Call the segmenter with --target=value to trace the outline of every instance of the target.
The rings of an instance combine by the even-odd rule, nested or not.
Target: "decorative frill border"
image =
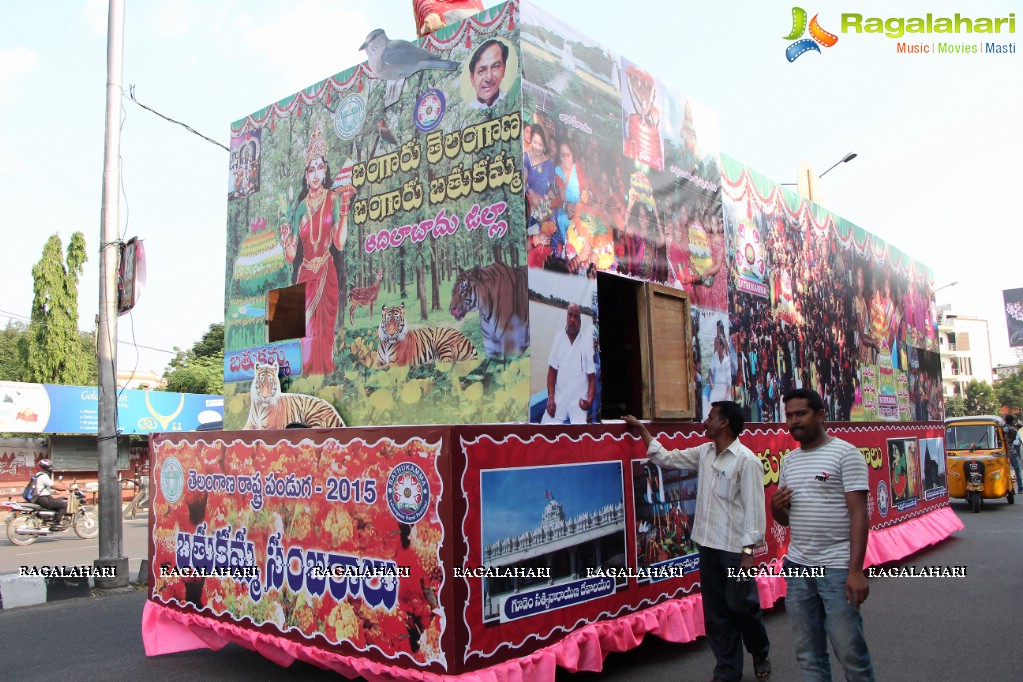
[[[949,506],[944,506],[913,519],[879,530],[872,529],[869,534],[864,566],[873,566],[901,559],[931,545],[936,544],[950,536],[954,532],[963,529],[964,525]]]
[[[757,584],[761,607],[763,609],[771,608],[777,601],[785,596],[786,591],[785,580],[781,577],[776,578],[757,576]],[[783,559],[776,559],[767,564],[768,571],[781,573]]]
[[[877,236],[818,205],[802,198],[795,192],[785,188],[727,155],[722,155],[722,188],[727,199],[735,203],[741,203],[747,200],[765,214],[781,216],[782,210],[793,220],[806,222],[819,233],[831,233],[846,250],[852,249],[859,257],[871,259],[880,266],[889,267],[920,283],[933,283],[933,271]]]
[[[583,671],[599,672],[608,653],[628,651],[640,645],[646,634],[653,634],[667,641],[680,643],[689,642],[705,634],[700,594],[668,601],[642,611],[615,619],[591,624],[573,632],[558,642],[526,656],[460,675],[443,675],[387,665],[361,658],[337,654],[194,614],[180,612],[151,601],[145,603],[142,622],[143,643],[148,657],[201,648],[220,649],[232,642],[258,653],[284,667],[298,660],[354,678],[361,676],[370,681],[413,680],[428,682],[511,682],[553,680],[558,667],[574,672]]]
[[[426,682],[509,682],[554,680],[558,666],[572,672],[584,671],[600,672],[605,658],[609,653],[627,651],[639,646],[648,633],[667,641],[681,643],[692,641],[705,634],[701,595],[693,595],[680,599],[670,600],[638,612],[610,620],[590,624],[571,633],[558,642],[526,656],[460,675],[442,675],[391,666],[360,658],[332,653],[202,616],[177,611],[150,601],[146,602],[142,622],[142,632],[146,655],[153,656],[200,648],[220,649],[231,641],[256,652],[280,665],[287,666],[297,659],[353,678],[361,676],[371,682],[397,680],[418,680]],[[871,566],[903,558],[942,540],[964,526],[951,509],[946,506],[890,528],[870,531],[865,564]],[[785,580],[760,576],[758,583],[762,608],[768,608],[785,594]],[[780,568],[776,560],[768,568]]]

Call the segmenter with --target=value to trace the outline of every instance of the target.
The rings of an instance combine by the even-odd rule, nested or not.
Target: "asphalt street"
[[[98,537],[90,540],[80,539],[71,528],[55,535],[40,538],[33,544],[26,546],[15,546],[7,539],[6,528],[0,525],[0,575],[18,573],[21,566],[91,566],[98,557]],[[136,579],[141,561],[148,556],[146,537],[148,520],[145,511],[132,520],[123,520],[122,550],[129,559],[130,580]]]
[[[873,578],[869,600],[863,606],[867,637],[879,680],[1019,680],[1023,669],[1019,619],[1023,604],[1018,575],[1023,557],[1023,506],[989,502],[981,514],[971,514],[960,501],[952,505],[966,526],[947,541],[897,563],[903,566],[966,566],[965,578]],[[232,645],[218,652],[203,650],[147,659],[141,645],[140,621],[145,595],[143,591],[120,591],[113,594],[0,612],[0,640],[4,654],[0,669],[6,681],[38,680],[40,666],[69,666],[74,676],[82,679],[129,680],[251,680],[338,679],[337,675],[300,663],[286,670],[254,653]],[[714,660],[703,639],[686,645],[671,644],[649,636],[640,648],[609,656],[601,674],[559,672],[559,682],[599,680],[639,682],[649,680],[710,680]],[[766,620],[772,642],[773,680],[799,680],[783,606],[771,610]],[[834,679],[843,679],[839,668],[833,663]],[[747,666],[745,680],[755,679]]]

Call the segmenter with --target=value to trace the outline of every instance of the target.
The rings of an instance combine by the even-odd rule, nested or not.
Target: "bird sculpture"
[[[401,80],[424,69],[438,69],[453,72],[461,66],[458,62],[445,59],[434,53],[419,47],[408,41],[399,39],[390,40],[383,29],[374,29],[367,37],[360,49],[366,51],[370,67],[376,76],[387,81]]]
[[[390,40],[383,29],[375,29],[369,33],[360,50],[365,50],[370,68],[377,77],[387,81],[384,103],[385,109],[399,100],[405,78],[423,70],[430,69],[453,71],[461,67],[458,62],[444,59],[434,53],[419,47],[406,40]]]

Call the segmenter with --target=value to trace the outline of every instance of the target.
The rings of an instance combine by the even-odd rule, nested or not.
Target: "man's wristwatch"
[[[747,546],[742,548],[742,554],[747,555],[752,557],[754,554],[754,547],[750,546]]]

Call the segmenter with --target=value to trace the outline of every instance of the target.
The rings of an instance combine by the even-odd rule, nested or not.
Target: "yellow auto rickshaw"
[[[965,499],[975,513],[980,511],[983,499],[993,499],[1005,497],[1009,504],[1013,504],[1016,490],[1014,475],[1010,462],[1009,450],[1011,446],[1006,436],[1005,423],[1002,417],[990,415],[955,417],[945,419],[945,442],[947,470],[947,484],[950,497]]]

